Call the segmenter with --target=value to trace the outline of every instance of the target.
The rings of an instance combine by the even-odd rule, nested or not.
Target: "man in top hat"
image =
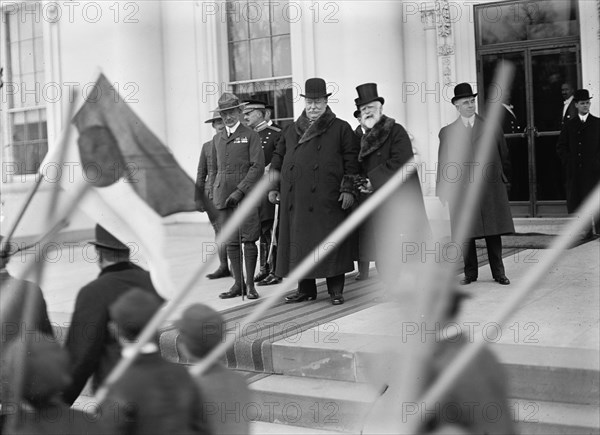
[[[117,298],[133,287],[138,287],[160,298],[153,285],[149,273],[131,262],[129,248],[100,225],[96,225],[95,232],[96,241],[90,243],[95,246],[101,271],[98,277],[83,287],[77,296],[65,345],[70,355],[72,383],[64,390],[64,401],[71,405],[82,391],[89,377],[92,376],[92,387],[95,391],[120,359],[120,344],[108,333],[108,308]]]
[[[212,160],[213,140],[224,130],[225,126],[220,116],[217,116],[205,121],[205,123],[210,123],[216,132],[215,136],[209,141],[203,144],[200,155],[197,173],[195,195],[195,200],[198,211],[207,213],[210,222],[213,227],[216,237],[221,229],[222,222],[220,222],[214,210],[214,207],[208,207],[204,204],[204,200],[212,201],[212,185],[214,181],[214,176]],[[220,264],[217,270],[207,275],[207,279],[216,279],[231,276],[227,260],[227,252],[224,246],[217,246]]]
[[[411,141],[405,129],[393,119],[383,114],[384,98],[378,95],[376,83],[365,83],[356,87],[358,98],[355,99],[355,103],[361,114],[360,149],[358,160],[361,166],[361,173],[366,179],[366,191],[375,191],[382,187],[398,170],[414,156]],[[397,260],[402,259],[402,245],[408,243],[420,245],[430,233],[430,231],[418,175],[416,171],[389,199],[384,205],[375,211],[365,225],[378,251],[375,255],[378,270],[388,282],[396,282],[397,275],[402,272],[402,264]]]
[[[141,348],[140,353],[126,373],[115,382],[102,405],[102,414],[114,416],[116,427],[115,434],[211,434],[202,418],[202,400],[193,380],[184,366],[163,359],[159,350],[157,333],[154,339],[148,342]],[[125,356],[143,329],[161,307],[162,301],[157,296],[136,288],[128,291],[110,305],[109,310],[111,334],[115,335],[121,344]]]
[[[600,119],[590,114],[590,101],[591,97],[587,89],[577,89],[573,96],[573,100],[579,114],[566,122],[561,132],[557,145],[557,151],[566,172],[566,184],[567,208],[569,213],[573,213],[583,202],[600,180]],[[600,227],[596,219],[595,228],[589,230],[598,234]],[[587,236],[592,235],[588,232]]]
[[[353,270],[352,250],[347,242],[333,248],[327,245],[326,238],[346,217],[355,201],[354,181],[358,173],[358,142],[349,124],[336,116],[329,107],[325,81],[319,77],[306,80],[305,93],[300,95],[305,99],[305,109],[296,121],[284,131],[275,151],[271,163],[271,169],[281,171],[280,187],[268,193],[272,203],[280,201],[281,219],[279,227],[278,254],[276,275],[285,276],[319,245],[334,250],[327,258],[317,263],[310,273],[298,283],[298,292],[285,298],[287,303],[299,302],[317,299],[316,278],[326,278],[332,304],[338,305],[343,303],[344,274]]]
[[[252,396],[245,379],[239,373],[229,370],[217,361],[200,376],[194,378],[205,401],[202,408],[204,420],[208,423],[212,434],[219,435],[244,435],[250,433],[249,420],[230,410],[245,409],[252,401]],[[203,304],[195,304],[188,307],[176,323],[178,329],[180,333],[178,337],[181,350],[191,364],[200,361],[208,355],[211,351],[225,340],[225,322],[223,316],[218,312]]]
[[[247,126],[253,129],[259,134],[264,155],[266,168],[270,165],[275,146],[281,135],[282,129],[271,121],[270,117],[273,107],[256,97],[254,99],[246,100],[247,104],[244,109],[244,117]],[[276,266],[276,249],[275,245],[271,254],[271,263],[267,261],[272,238],[271,234],[274,222],[275,206],[269,201],[267,195],[260,204],[259,211],[261,230],[259,248],[260,267],[259,272],[254,279],[258,286],[279,284],[283,280],[274,274]]]
[[[241,102],[234,94],[225,93],[219,98],[218,107],[214,112],[220,114],[226,128],[214,138],[212,163],[215,174],[212,198],[221,220],[226,221],[233,213],[237,206],[261,178],[264,172],[264,155],[258,134],[248,127],[241,124],[242,109],[246,104]],[[259,298],[254,283],[254,276],[258,255],[255,243],[260,237],[260,221],[257,207],[246,219],[237,232],[227,243],[227,251],[235,282],[228,292],[220,293],[219,297],[225,299],[240,296],[246,287],[249,300]],[[243,258],[246,269],[246,281],[244,286],[241,245],[243,243]]]
[[[460,284],[467,285],[478,280],[478,266],[475,239],[485,238],[490,267],[494,280],[502,285],[509,285],[510,281],[506,276],[502,258],[502,246],[501,235],[515,232],[508,199],[507,188],[510,172],[510,163],[503,133],[499,125],[494,135],[493,149],[483,177],[481,177],[482,191],[476,210],[472,210],[473,218],[471,225],[467,232],[463,253],[464,263],[464,278]],[[484,121],[476,112],[475,96],[469,83],[459,83],[454,89],[454,96],[451,101],[460,115],[456,121],[440,130],[439,135],[440,140],[436,192],[442,204],[449,203],[452,236],[455,236],[459,215],[465,199],[465,192],[472,178],[473,169],[482,168],[481,163],[472,161],[475,157],[483,131]],[[466,161],[456,161],[462,158]],[[459,176],[453,176],[457,171]]]

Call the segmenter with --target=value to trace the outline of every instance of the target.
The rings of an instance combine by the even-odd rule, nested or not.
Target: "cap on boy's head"
[[[225,329],[225,322],[223,317],[220,313],[205,305],[201,304],[194,304],[187,308],[180,319],[175,323],[180,332],[180,339],[194,356],[199,357],[203,357],[209,353],[212,349],[221,343],[224,337]]]
[[[7,364],[2,374],[2,382],[10,385],[10,381],[16,378],[15,371],[24,368],[22,397],[34,406],[42,404],[47,402],[67,387],[71,382],[68,353],[50,336],[42,334],[27,334],[23,340],[15,340],[7,347],[5,356]],[[23,356],[23,346],[26,346],[23,365],[18,358]]]
[[[109,307],[110,318],[114,321],[118,329],[119,334],[127,339],[131,340],[137,337],[156,312],[160,309],[162,302],[156,295],[138,288],[134,288],[121,296]]]

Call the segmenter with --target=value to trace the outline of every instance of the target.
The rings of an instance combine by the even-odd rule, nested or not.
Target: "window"
[[[46,108],[41,98],[41,90],[45,84],[43,48],[42,21],[38,14],[32,13],[28,3],[22,3],[20,8],[15,10],[2,10],[2,55],[0,61],[4,69],[2,96],[2,125],[6,127],[3,137],[2,157],[4,161],[10,162],[14,165],[11,172],[18,175],[36,173],[48,150],[48,140],[46,116]]]
[[[264,2],[227,0],[227,25],[230,84],[234,93],[241,99],[246,99],[256,94],[274,106],[273,120],[283,126],[293,121],[293,93],[291,73],[290,23],[287,18],[288,1]]]

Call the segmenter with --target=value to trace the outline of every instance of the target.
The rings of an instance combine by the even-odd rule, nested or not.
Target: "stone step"
[[[342,432],[321,430],[304,427],[283,424],[271,423],[259,421],[253,421],[250,425],[251,435],[334,435],[342,433],[346,434]]]
[[[580,404],[600,405],[600,365],[598,353],[592,350],[520,345],[490,344],[491,349],[495,352],[505,369],[508,378],[510,395],[515,398]],[[384,348],[390,349],[398,345],[398,337],[377,336],[377,340],[373,340],[373,336],[365,334],[346,334],[340,333],[327,337],[326,332],[322,331],[304,335],[296,343],[277,342],[272,345],[273,366],[275,372],[290,376],[301,376],[351,382],[367,382],[370,378],[372,362],[377,360],[377,367],[381,370],[395,370],[394,362],[382,361],[380,350]]]
[[[254,395],[254,402],[270,412],[261,412],[261,421],[283,425],[287,431],[281,433],[311,433],[304,430],[324,430],[328,433],[359,433],[369,405],[376,396],[374,389],[366,384],[346,381],[336,381],[314,378],[279,375],[271,375],[250,385]],[[522,435],[560,434],[571,435],[600,433],[600,417],[597,406],[517,399],[509,399],[509,410]]]

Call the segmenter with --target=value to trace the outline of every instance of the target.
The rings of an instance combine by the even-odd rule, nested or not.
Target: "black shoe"
[[[505,276],[503,276],[495,278],[495,281],[502,285],[508,285],[510,284],[510,280]]]
[[[261,268],[259,272],[254,278],[254,282],[257,283],[264,280],[265,279],[270,275],[270,272],[268,268]]]
[[[331,296],[331,301],[332,305],[340,305],[344,303],[344,299],[342,295]]]
[[[217,279],[231,276],[231,273],[229,269],[219,267],[221,268],[218,269],[214,272],[207,275],[205,276],[209,279]]]
[[[282,278],[278,277],[272,273],[271,274],[261,281],[256,284],[256,285],[261,286],[272,285],[279,284],[282,282]]]
[[[460,284],[463,285],[467,285],[473,282],[477,281],[477,277],[466,277],[460,281]]]
[[[242,295],[242,291],[240,287],[238,285],[234,284],[228,292],[220,293],[219,298],[223,299],[227,299],[236,297]]]
[[[298,292],[294,294],[286,297],[285,298],[285,302],[288,303],[295,303],[307,301],[316,299],[316,295],[310,295]]]
[[[251,299],[252,300],[260,298],[258,293],[254,287],[249,287],[247,293],[247,299]]]

